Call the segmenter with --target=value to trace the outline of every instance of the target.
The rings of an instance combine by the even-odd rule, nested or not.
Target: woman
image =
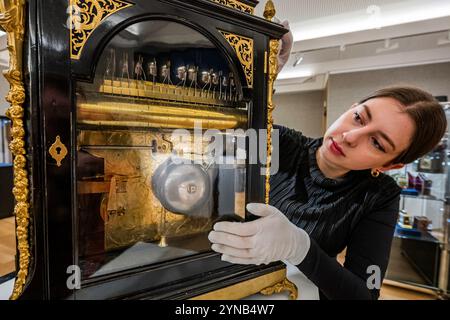
[[[392,169],[398,169],[431,151],[438,143],[444,134],[447,126],[445,114],[438,102],[428,93],[412,87],[392,87],[379,90],[355,104],[329,127],[323,138],[317,139],[308,138],[294,130],[278,126],[280,137],[280,164],[278,173],[271,177],[270,205],[252,203],[247,205],[247,211],[262,218],[246,223],[217,222],[209,235],[213,250],[221,253],[223,260],[240,264],[266,264],[284,259],[297,267],[319,288],[321,299],[378,299],[379,287],[387,268],[391,244],[399,210],[400,189],[392,178],[382,172]],[[345,263],[342,267],[336,260],[336,256],[345,249],[346,253]],[[372,281],[371,275],[379,276],[378,281]]]

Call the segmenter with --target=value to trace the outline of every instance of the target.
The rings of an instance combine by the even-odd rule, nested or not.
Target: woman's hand
[[[236,222],[219,222],[214,225],[214,230],[210,232],[208,238],[213,244],[211,248],[215,251],[222,254],[222,260],[239,264],[268,264],[275,261],[286,260],[290,263],[296,265],[300,264],[307,254],[310,246],[310,240],[309,236],[305,231],[291,223],[282,212],[272,206],[260,203],[251,203],[247,205],[247,210],[253,214],[262,217],[262,218],[249,222],[242,223]]]
[[[280,72],[288,60],[293,46],[293,35],[291,31],[290,32],[289,22],[286,20],[281,23],[285,28],[289,29],[289,32],[284,35],[281,39],[281,47],[280,51],[278,55],[278,73]]]

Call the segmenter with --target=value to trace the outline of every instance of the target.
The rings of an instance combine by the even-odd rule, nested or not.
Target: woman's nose
[[[352,129],[354,130],[347,131],[342,134],[342,136],[343,142],[347,144],[352,147],[356,146],[359,140],[362,136],[364,133],[359,129]]]

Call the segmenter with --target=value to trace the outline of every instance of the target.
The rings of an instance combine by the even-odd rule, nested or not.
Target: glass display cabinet
[[[397,182],[402,189],[401,196],[399,217],[394,236],[389,264],[386,276],[388,283],[411,286],[415,289],[423,290],[440,295],[447,296],[450,291],[449,280],[449,253],[450,197],[449,134],[447,133],[435,149],[423,157],[399,170],[393,170],[389,173]],[[450,104],[442,103],[448,120],[450,124]]]
[[[278,41],[287,29],[271,21],[275,13],[272,1],[266,2],[265,19],[252,15],[257,0],[194,0],[189,2],[174,0],[51,0],[47,1],[2,0],[0,25],[8,32],[11,62],[7,77],[11,84],[9,116],[12,121],[17,231],[18,243],[18,271],[12,298],[68,299],[175,299],[240,298],[257,292],[268,293],[285,289],[295,296],[296,288],[286,280],[286,268],[282,262],[259,266],[234,265],[221,261],[219,255],[211,251],[207,235],[217,220],[243,221],[251,218],[244,209],[247,202],[268,202],[271,146],[270,138],[251,152],[247,131],[253,128],[260,139],[272,129],[272,91],[277,69]],[[268,153],[265,161],[249,161],[262,150]],[[222,148],[210,150],[211,143],[219,141]]]

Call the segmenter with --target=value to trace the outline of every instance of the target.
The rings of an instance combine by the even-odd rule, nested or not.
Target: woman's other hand
[[[281,39],[281,47],[280,51],[278,55],[278,73],[281,71],[288,60],[293,46],[293,35],[290,29],[289,22],[286,20],[281,23],[285,28],[289,29],[289,32],[283,35]]]

